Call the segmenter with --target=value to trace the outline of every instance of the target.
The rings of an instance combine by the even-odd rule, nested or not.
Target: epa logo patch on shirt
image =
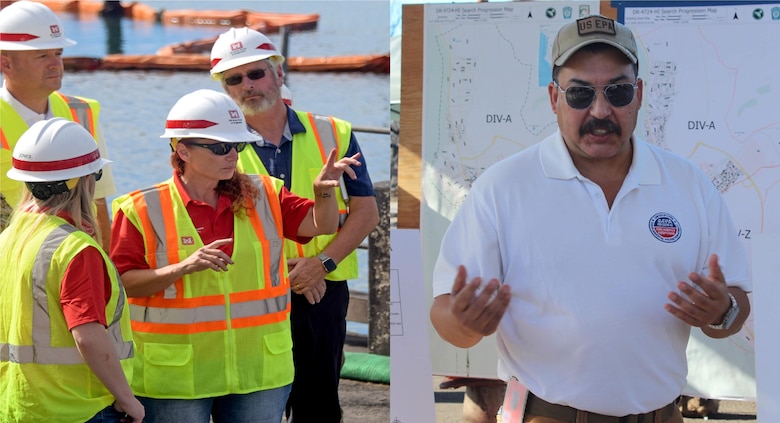
[[[681,226],[675,217],[668,213],[664,212],[660,212],[650,217],[649,226],[650,231],[655,238],[665,243],[669,243],[676,242],[681,237]]]

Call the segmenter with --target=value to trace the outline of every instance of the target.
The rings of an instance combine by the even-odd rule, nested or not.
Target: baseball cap
[[[610,45],[620,50],[636,65],[638,59],[636,42],[632,32],[625,26],[609,18],[599,15],[591,15],[565,25],[560,29],[555,38],[552,49],[552,61],[557,66],[561,66],[575,53],[583,47],[592,44],[601,43]]]

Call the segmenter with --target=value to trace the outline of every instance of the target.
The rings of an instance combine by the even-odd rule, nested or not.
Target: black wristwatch
[[[325,269],[326,273],[330,273],[337,269],[337,265],[334,260],[330,257],[324,254],[320,254],[316,257],[320,259],[324,269]]]
[[[718,330],[728,330],[732,325],[735,319],[739,313],[739,308],[735,298],[729,293],[728,295],[732,304],[725,314],[722,321],[718,324],[713,325],[713,324],[708,325],[710,328]]]

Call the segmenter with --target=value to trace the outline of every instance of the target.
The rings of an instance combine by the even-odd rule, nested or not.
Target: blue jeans
[[[144,423],[209,423],[211,418],[214,423],[280,423],[290,391],[291,384],[283,387],[246,394],[233,394],[217,397],[198,399],[156,399],[145,397],[137,397],[145,408],[145,414]]]
[[[109,405],[109,406],[100,411],[94,416],[90,419],[84,423],[117,423],[121,422],[120,418],[121,419],[125,417],[125,413],[121,413],[114,408],[113,405]]]

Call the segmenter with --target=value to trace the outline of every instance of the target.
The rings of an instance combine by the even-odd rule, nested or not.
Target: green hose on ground
[[[386,356],[366,353],[352,352],[344,351],[345,360],[341,370],[341,378],[378,383],[390,384],[390,357]]]

